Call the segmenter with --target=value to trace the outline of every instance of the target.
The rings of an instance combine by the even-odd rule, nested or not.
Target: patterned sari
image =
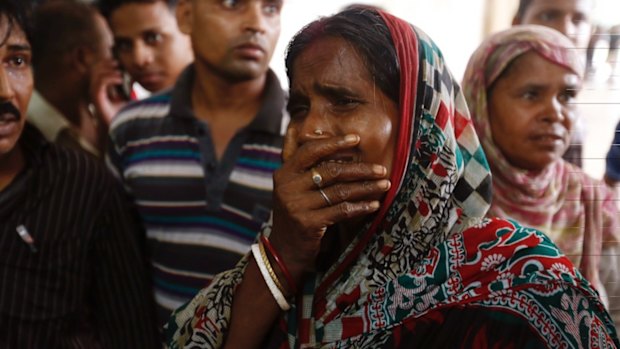
[[[501,347],[592,347],[615,348],[618,344],[614,329],[596,294],[570,263],[542,233],[508,221],[482,219],[489,206],[491,180],[488,166],[472,125],[460,88],[450,74],[436,45],[420,30],[388,14],[380,13],[390,31],[397,51],[401,71],[399,147],[396,151],[391,179],[394,184],[384,199],[382,208],[352,242],[334,265],[326,271],[308,275],[290,310],[282,315],[261,348],[432,348],[455,347],[472,348]],[[192,301],[176,311],[166,329],[169,348],[218,348],[222,346],[228,329],[235,287],[241,282],[247,257],[235,269],[219,275],[209,287],[201,291]],[[272,226],[266,224],[262,233],[268,235]]]

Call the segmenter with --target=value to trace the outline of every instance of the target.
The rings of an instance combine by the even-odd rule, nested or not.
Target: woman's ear
[[[193,24],[192,15],[193,9],[192,0],[179,0],[179,1],[176,7],[176,14],[177,24],[181,32],[187,35],[191,35]]]

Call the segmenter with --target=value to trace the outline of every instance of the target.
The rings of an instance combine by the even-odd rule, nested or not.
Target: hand
[[[390,187],[386,168],[381,165],[362,163],[349,163],[323,162],[329,156],[358,145],[360,138],[356,135],[341,136],[309,141],[298,148],[294,132],[291,128],[285,139],[283,155],[284,161],[283,166],[274,173],[274,194],[273,227],[270,239],[292,274],[299,276],[305,271],[312,270],[324,235],[328,227],[334,224],[372,213],[379,209],[379,199]],[[322,176],[321,188],[331,203],[322,196],[317,185],[312,180],[312,168]]]
[[[123,79],[118,62],[112,59],[103,59],[93,65],[91,71],[89,92],[91,100],[95,110],[95,115],[99,121],[109,126],[113,118],[128,101],[126,97],[121,95],[116,88],[123,83]]]

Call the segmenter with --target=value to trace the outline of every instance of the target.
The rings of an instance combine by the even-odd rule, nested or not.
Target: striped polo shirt
[[[219,162],[216,157],[209,125],[195,117],[191,107],[191,91],[194,75],[193,65],[183,72],[173,89],[129,105],[117,115],[110,129],[112,143],[108,155],[108,164],[135,200],[147,232],[152,264],[155,297],[159,307],[160,324],[166,323],[172,311],[192,298],[202,288],[206,287],[217,273],[232,268],[248,250],[263,222],[267,220],[271,209],[273,181],[272,174],[281,164],[281,151],[284,132],[288,118],[285,109],[285,95],[274,73],[269,71],[263,106],[251,123],[236,133]]]

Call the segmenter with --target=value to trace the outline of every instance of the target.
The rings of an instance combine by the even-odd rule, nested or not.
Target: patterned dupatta
[[[596,296],[583,282],[572,266],[543,235],[533,229],[524,229],[508,221],[482,219],[488,209],[491,183],[490,172],[467,111],[463,96],[444,63],[440,51],[424,33],[404,21],[385,13],[381,13],[396,46],[401,72],[401,119],[398,144],[392,174],[392,186],[375,218],[353,241],[335,264],[326,272],[308,276],[292,307],[275,325],[268,348],[389,348],[412,347],[403,340],[405,330],[415,332],[417,322],[436,317],[439,311],[467,305],[501,309],[531,321],[541,337],[553,347],[576,345],[585,331],[595,332],[592,338],[603,344],[611,343],[609,318],[592,315],[603,310]],[[202,291],[189,303],[176,311],[167,327],[168,345],[172,348],[219,348],[223,343],[229,323],[235,286],[240,283],[247,260],[247,256],[235,269],[219,275],[214,283]],[[587,325],[580,324],[574,317],[568,301],[588,302]],[[564,309],[559,309],[570,324],[563,324],[555,318],[545,300],[550,299],[557,305],[565,295],[569,295]],[[435,334],[420,329],[416,338],[453,338],[448,327],[440,326],[445,332]],[[262,233],[268,235],[272,226],[265,224]],[[584,293],[567,291],[570,286]],[[568,325],[575,329],[571,331],[561,330]]]
[[[602,182],[591,179],[576,167],[561,159],[551,164],[539,174],[517,168],[511,165],[495,144],[492,137],[487,109],[487,90],[516,58],[530,51],[537,53],[551,62],[564,67],[579,75],[584,71],[579,50],[575,50],[570,40],[560,33],[542,26],[518,26],[496,34],[484,42],[471,57],[463,82],[463,89],[473,120],[493,173],[493,200],[488,216],[514,219],[525,225],[541,230],[550,237],[581,271],[588,280],[598,282],[599,261],[603,242],[614,243],[618,240],[617,215],[613,194]]]

